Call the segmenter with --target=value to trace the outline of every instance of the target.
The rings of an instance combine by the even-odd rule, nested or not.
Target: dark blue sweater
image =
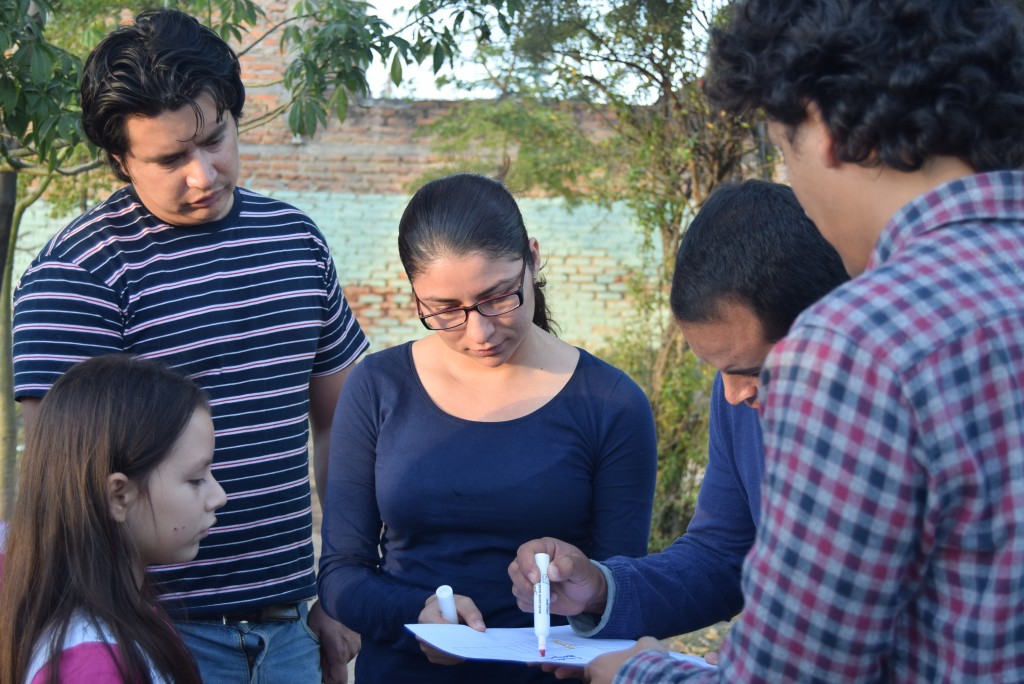
[[[637,638],[646,635],[662,638],[695,630],[735,616],[743,606],[740,578],[742,562],[753,543],[760,517],[760,489],[764,461],[763,442],[756,409],[744,405],[732,406],[725,399],[720,373],[715,379],[711,404],[708,466],[699,493],[696,511],[685,533],[662,552],[641,558],[615,557],[602,562],[615,588],[610,590],[610,603],[600,625],[595,616],[582,615],[570,621],[580,634],[608,638]]]
[[[427,598],[443,583],[474,600],[489,627],[532,626],[532,616],[517,609],[506,570],[521,543],[545,535],[560,536],[600,559],[619,554],[638,556],[646,552],[656,466],[656,440],[649,402],[638,386],[620,371],[581,350],[577,367],[567,385],[543,407],[519,419],[497,422],[467,421],[444,413],[430,400],[413,367],[410,344],[371,354],[353,370],[344,387],[334,422],[323,528],[319,594],[326,611],[363,635],[363,649],[357,661],[356,677],[361,684],[403,682],[519,682],[553,680],[552,675],[520,665],[476,662],[450,667],[429,664],[404,624],[416,622]]]

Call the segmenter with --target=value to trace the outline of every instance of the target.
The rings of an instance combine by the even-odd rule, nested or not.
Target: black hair
[[[130,178],[114,157],[123,157],[129,151],[125,125],[127,119],[134,116],[151,117],[189,105],[197,115],[197,129],[204,123],[197,99],[206,93],[215,101],[219,121],[225,111],[230,111],[237,122],[241,118],[245,95],[238,58],[228,45],[214,31],[183,12],[171,8],[140,13],[132,24],[119,27],[107,35],[86,59],[81,85],[82,128],[92,143],[104,150],[113,171],[123,181],[130,182]]]
[[[431,262],[442,257],[458,257],[479,252],[489,258],[523,258],[533,271],[529,239],[520,209],[508,188],[499,180],[476,174],[459,173],[428,182],[416,192],[404,211],[399,226],[398,246],[401,260],[410,283]],[[533,285],[535,304],[533,324],[551,333],[554,326],[544,298],[544,278],[538,276]]]
[[[792,131],[805,119],[807,102],[815,102],[835,143],[836,157],[844,162],[885,165],[901,171],[916,171],[932,156],[955,156],[979,172],[1024,167],[1024,30],[1019,12],[1001,0],[741,0],[728,9],[732,19],[712,31],[706,92],[715,106],[740,115],[760,109]]]
[[[805,309],[848,278],[840,257],[805,214],[789,186],[758,180],[749,180],[739,184],[723,184],[710,195],[684,234],[676,256],[670,299],[672,311],[677,320],[690,323],[710,322],[718,318],[722,303],[732,301],[748,306],[760,320],[767,341],[774,342],[785,336],[796,317]]]

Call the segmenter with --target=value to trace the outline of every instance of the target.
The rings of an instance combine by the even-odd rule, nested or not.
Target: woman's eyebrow
[[[516,284],[516,278],[514,275],[511,279],[499,282],[493,286],[484,290],[477,294],[475,301],[479,301],[493,295],[513,292]],[[446,304],[459,305],[458,300],[440,297],[420,297],[420,301],[441,304]]]

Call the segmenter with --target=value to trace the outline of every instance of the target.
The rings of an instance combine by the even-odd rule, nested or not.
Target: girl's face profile
[[[432,262],[418,274],[413,285],[422,315],[429,315],[457,307],[470,307],[485,299],[515,292],[523,285],[523,305],[498,316],[483,316],[477,311],[470,311],[466,322],[454,328],[436,332],[449,348],[484,366],[497,367],[507,362],[515,353],[531,328],[535,304],[532,283],[536,268],[533,262],[525,265],[522,258],[490,258],[477,252],[469,255],[440,258]]]
[[[149,475],[145,494],[138,496],[126,514],[126,523],[145,564],[166,564],[188,562],[196,556],[201,541],[216,521],[214,511],[226,503],[226,494],[211,472],[214,447],[214,430],[210,414],[204,409],[196,409],[183,431],[159,465]]]

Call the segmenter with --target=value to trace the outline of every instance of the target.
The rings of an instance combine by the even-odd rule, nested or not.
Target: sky
[[[375,98],[447,99],[466,99],[474,96],[470,93],[448,85],[440,89],[436,87],[434,75],[429,60],[424,65],[407,64],[403,66],[403,82],[397,87],[391,83],[387,66],[375,61],[367,71],[367,78],[370,88],[370,95]],[[415,0],[369,0],[370,4],[376,8],[376,13],[394,28],[405,26],[408,22],[406,10],[415,4]],[[473,68],[465,65],[459,68]]]

